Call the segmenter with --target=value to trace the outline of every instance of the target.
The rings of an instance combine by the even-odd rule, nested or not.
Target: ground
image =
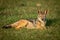
[[[60,40],[60,35],[59,37],[60,33],[60,0],[0,0],[0,40]],[[29,30],[25,28],[19,29],[20,30],[16,30],[13,28],[7,29],[3,29],[2,26],[13,23],[21,19],[36,19],[37,17],[37,13],[38,9],[43,10],[41,11],[48,10],[47,19],[46,17],[47,21],[47,24],[46,25],[47,29],[42,31],[43,30],[29,29]],[[38,7],[37,5],[38,3]],[[40,5],[39,6],[39,4],[40,4]]]

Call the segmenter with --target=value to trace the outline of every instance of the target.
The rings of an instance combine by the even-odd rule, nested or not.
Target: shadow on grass
[[[59,20],[60,20],[60,19],[51,19],[47,19],[46,26],[50,26],[55,23],[58,24],[56,23],[60,22]]]
[[[53,22],[51,19],[47,19],[46,22],[46,26],[50,26]]]

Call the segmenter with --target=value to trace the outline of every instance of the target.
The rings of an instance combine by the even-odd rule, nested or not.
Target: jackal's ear
[[[48,10],[45,10],[44,13],[47,14]]]
[[[39,14],[43,11],[40,10],[38,10],[38,14]]]

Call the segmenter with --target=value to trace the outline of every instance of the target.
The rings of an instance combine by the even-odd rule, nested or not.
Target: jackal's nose
[[[43,17],[42,21],[46,21],[45,17],[44,19]]]

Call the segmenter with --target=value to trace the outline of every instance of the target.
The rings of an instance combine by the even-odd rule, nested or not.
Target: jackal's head
[[[45,21],[46,18],[47,10],[44,11],[38,10],[38,20],[41,19],[43,21]]]

